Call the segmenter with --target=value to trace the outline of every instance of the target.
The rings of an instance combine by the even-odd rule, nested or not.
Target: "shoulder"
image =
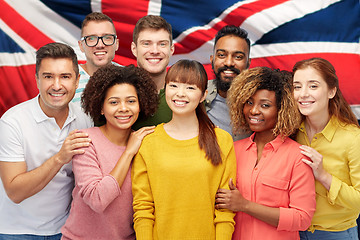
[[[153,142],[164,137],[165,131],[163,125],[165,124],[161,123],[155,127],[154,132],[149,134],[145,136],[142,142],[142,144],[141,146],[149,144],[153,144]]]
[[[215,130],[215,132],[219,146],[220,146],[220,148],[228,147],[232,148],[234,145],[232,136],[229,133],[222,129],[218,127],[216,127]]]
[[[205,100],[205,105],[208,109],[209,108],[212,102],[216,97],[217,93],[217,90],[215,80],[208,80],[208,84],[207,89],[208,93]]]
[[[351,137],[351,136],[356,138],[360,137],[360,128],[358,126],[351,124],[345,124],[339,121],[337,123],[338,129],[337,127],[337,131],[345,134]]]
[[[80,131],[87,133],[88,133],[90,138],[95,138],[93,137],[98,138],[100,136],[104,135],[103,134],[101,131],[99,127],[93,127],[89,128],[83,129]]]
[[[251,137],[248,137],[240,140],[238,140],[234,142],[234,146],[237,147],[243,146],[245,144],[249,143],[251,141],[250,138]]]
[[[34,98],[16,105],[9,109],[2,115],[1,120],[0,122],[5,123],[9,125],[23,125],[23,123],[29,124],[29,121],[35,121],[34,116],[34,110],[36,103],[36,97]]]
[[[81,108],[81,107],[76,104],[72,102],[69,103],[69,107],[71,110],[72,114],[76,117],[75,121],[81,126],[81,129],[93,127],[94,125],[92,120],[89,115],[85,114]]]
[[[292,162],[297,165],[300,164],[300,165],[304,164],[301,159],[306,158],[306,156],[302,154],[300,148],[301,144],[293,140],[288,137],[286,137],[281,145],[277,151],[288,163]]]

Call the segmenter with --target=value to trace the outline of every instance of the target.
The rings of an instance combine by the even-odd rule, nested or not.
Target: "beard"
[[[226,67],[226,66],[218,68],[217,70],[219,71],[215,72],[213,63],[212,65],[213,71],[215,75],[215,79],[214,79],[217,89],[221,91],[226,92],[228,91],[230,87],[234,77],[224,77],[225,79],[224,81],[221,77],[221,72],[226,71],[224,70],[229,70],[233,71],[236,75],[240,74],[240,70],[233,67]]]

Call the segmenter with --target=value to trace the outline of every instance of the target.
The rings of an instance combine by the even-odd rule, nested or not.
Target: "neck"
[[[272,130],[268,130],[270,131],[260,132],[256,132],[254,138],[254,142],[256,143],[257,151],[257,162],[256,164],[260,161],[262,154],[264,148],[266,144],[270,142],[276,138],[277,137],[273,135]]]
[[[324,117],[324,115],[320,116],[312,116],[314,117],[307,116],[305,120],[305,126],[308,133],[311,132],[314,134],[321,132],[325,127],[329,121],[330,120],[330,116],[328,112],[327,113]]]
[[[156,85],[158,92],[162,89],[163,89],[165,85],[165,81],[166,71],[165,71],[161,73],[156,75],[151,74],[151,78],[154,82]]]
[[[131,132],[131,128],[125,129],[115,129],[110,126],[111,125],[106,124],[102,126],[101,125],[100,129],[104,135],[108,138],[108,140],[116,145],[121,146],[126,146]]]
[[[254,142],[256,142],[257,146],[261,145],[262,146],[266,146],[264,145],[270,142],[276,138],[277,137],[273,134],[272,129],[264,132],[256,132],[254,138]]]
[[[218,90],[218,93],[221,97],[226,98],[227,98],[227,91],[224,91]]]
[[[61,130],[68,116],[69,112],[69,106],[67,105],[66,107],[59,109],[52,109],[45,106],[45,105],[40,98],[38,99],[41,110],[43,111],[45,115],[51,118],[54,118],[56,122]]]
[[[81,65],[81,66],[85,71],[86,72],[87,72],[89,76],[91,76],[95,73],[94,72],[99,68],[91,65],[87,62],[87,63]]]
[[[184,140],[193,138],[197,136],[198,136],[199,130],[199,123],[195,111],[194,112],[194,113],[189,115],[185,115],[185,116],[181,115],[173,114],[172,120],[164,125],[164,127],[167,133],[172,137],[179,140]]]

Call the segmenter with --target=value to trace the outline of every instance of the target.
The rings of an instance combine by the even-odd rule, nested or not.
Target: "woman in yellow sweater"
[[[170,68],[166,76],[166,85],[165,90],[167,103],[173,112],[172,120],[165,124],[158,125],[153,133],[145,137],[139,150],[133,162],[132,175],[133,188],[134,226],[137,240],[150,239],[205,239],[231,239],[234,227],[234,213],[228,210],[215,210],[215,196],[218,188],[227,188],[230,178],[234,179],[236,173],[235,158],[232,138],[227,132],[215,127],[206,114],[203,102],[206,96],[207,82],[207,76],[204,68],[198,61],[180,60]]]

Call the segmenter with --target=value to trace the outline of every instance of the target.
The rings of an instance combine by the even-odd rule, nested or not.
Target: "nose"
[[[251,107],[250,112],[252,115],[256,115],[259,114],[260,111],[259,110],[258,105],[255,105],[255,104]]]
[[[231,67],[235,65],[234,62],[234,61],[233,57],[229,54],[226,58],[225,61],[225,65],[229,67]]]
[[[122,112],[126,112],[128,109],[125,101],[123,101],[119,103],[119,107],[118,110]]]
[[[306,87],[302,87],[300,90],[300,97],[307,97],[309,93],[308,90],[308,88]]]
[[[183,86],[180,86],[178,89],[177,93],[175,94],[179,97],[183,97],[185,94],[185,90]]]
[[[104,43],[103,42],[103,38],[100,39],[99,37],[97,45],[94,47],[98,47],[101,48],[105,47]]]
[[[150,48],[150,52],[153,53],[158,53],[159,51],[159,47],[157,43],[153,43]]]
[[[55,76],[54,81],[52,86],[53,90],[57,91],[61,89],[61,82],[59,78],[60,77],[56,77]]]

